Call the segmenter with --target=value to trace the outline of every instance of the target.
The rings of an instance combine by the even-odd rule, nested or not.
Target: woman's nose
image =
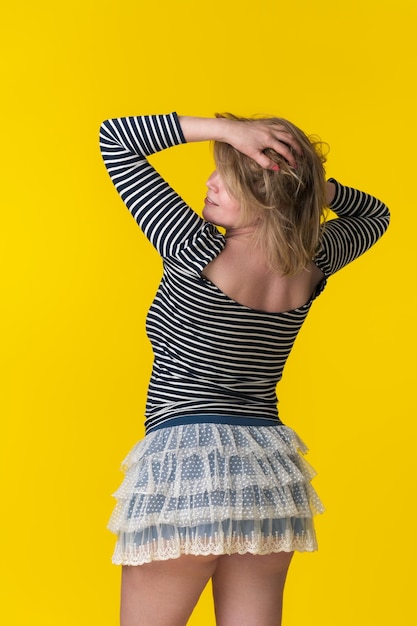
[[[210,176],[207,181],[206,184],[206,186],[210,189],[216,189],[218,185],[218,174],[216,169]]]

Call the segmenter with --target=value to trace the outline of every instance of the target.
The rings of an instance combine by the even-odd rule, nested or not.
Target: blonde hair
[[[287,276],[294,275],[303,270],[316,254],[319,244],[326,207],[324,164],[326,160],[321,147],[323,143],[313,138],[309,138],[303,131],[287,120],[273,117],[265,118],[241,118],[228,113],[215,115],[252,124],[258,123],[283,126],[297,141],[301,149],[301,156],[289,146],[296,162],[296,167],[291,167],[283,157],[270,148],[263,152],[279,167],[278,171],[264,168],[228,144],[214,141],[214,157],[218,171],[228,191],[240,204],[242,211],[242,225],[254,224],[253,244],[262,249],[272,270]]]

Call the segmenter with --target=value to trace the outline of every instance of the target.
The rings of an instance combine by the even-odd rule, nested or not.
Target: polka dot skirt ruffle
[[[280,551],[314,551],[317,547],[312,516],[325,510],[310,482],[316,473],[300,455],[308,450],[295,433],[286,426],[262,427],[204,423],[163,428],[151,433],[135,446],[122,464],[126,477],[116,493],[117,503],[108,528],[119,535],[113,559],[116,564],[137,565],[154,560],[176,558],[183,554],[199,555],[244,553],[263,554]]]

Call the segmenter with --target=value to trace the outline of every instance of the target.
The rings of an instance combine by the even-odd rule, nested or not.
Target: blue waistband
[[[202,423],[208,423],[223,424],[245,426],[278,426],[283,424],[278,417],[274,418],[256,417],[249,417],[238,415],[203,414],[202,414],[192,414],[188,415],[178,416],[171,418],[165,418],[163,422],[151,426],[146,429],[146,434],[163,428],[175,426]]]

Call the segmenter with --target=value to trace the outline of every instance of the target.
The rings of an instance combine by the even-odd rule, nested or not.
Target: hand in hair
[[[239,121],[227,119],[229,125],[227,137],[224,141],[255,161],[264,169],[278,169],[276,163],[263,151],[268,150],[272,150],[286,160],[291,167],[296,167],[296,161],[294,155],[294,151],[302,155],[301,147],[294,137],[289,133],[285,127],[278,124],[274,125],[263,123],[259,120],[253,122],[247,121]]]
[[[252,159],[265,169],[277,169],[276,163],[263,151],[271,149],[287,161],[291,167],[296,167],[296,162],[293,151],[302,154],[301,146],[294,137],[284,126],[277,124],[265,123],[261,120],[240,120],[223,117],[209,118],[187,117],[182,115],[179,119],[186,141],[190,142],[210,140],[223,142],[231,145],[239,151]]]

